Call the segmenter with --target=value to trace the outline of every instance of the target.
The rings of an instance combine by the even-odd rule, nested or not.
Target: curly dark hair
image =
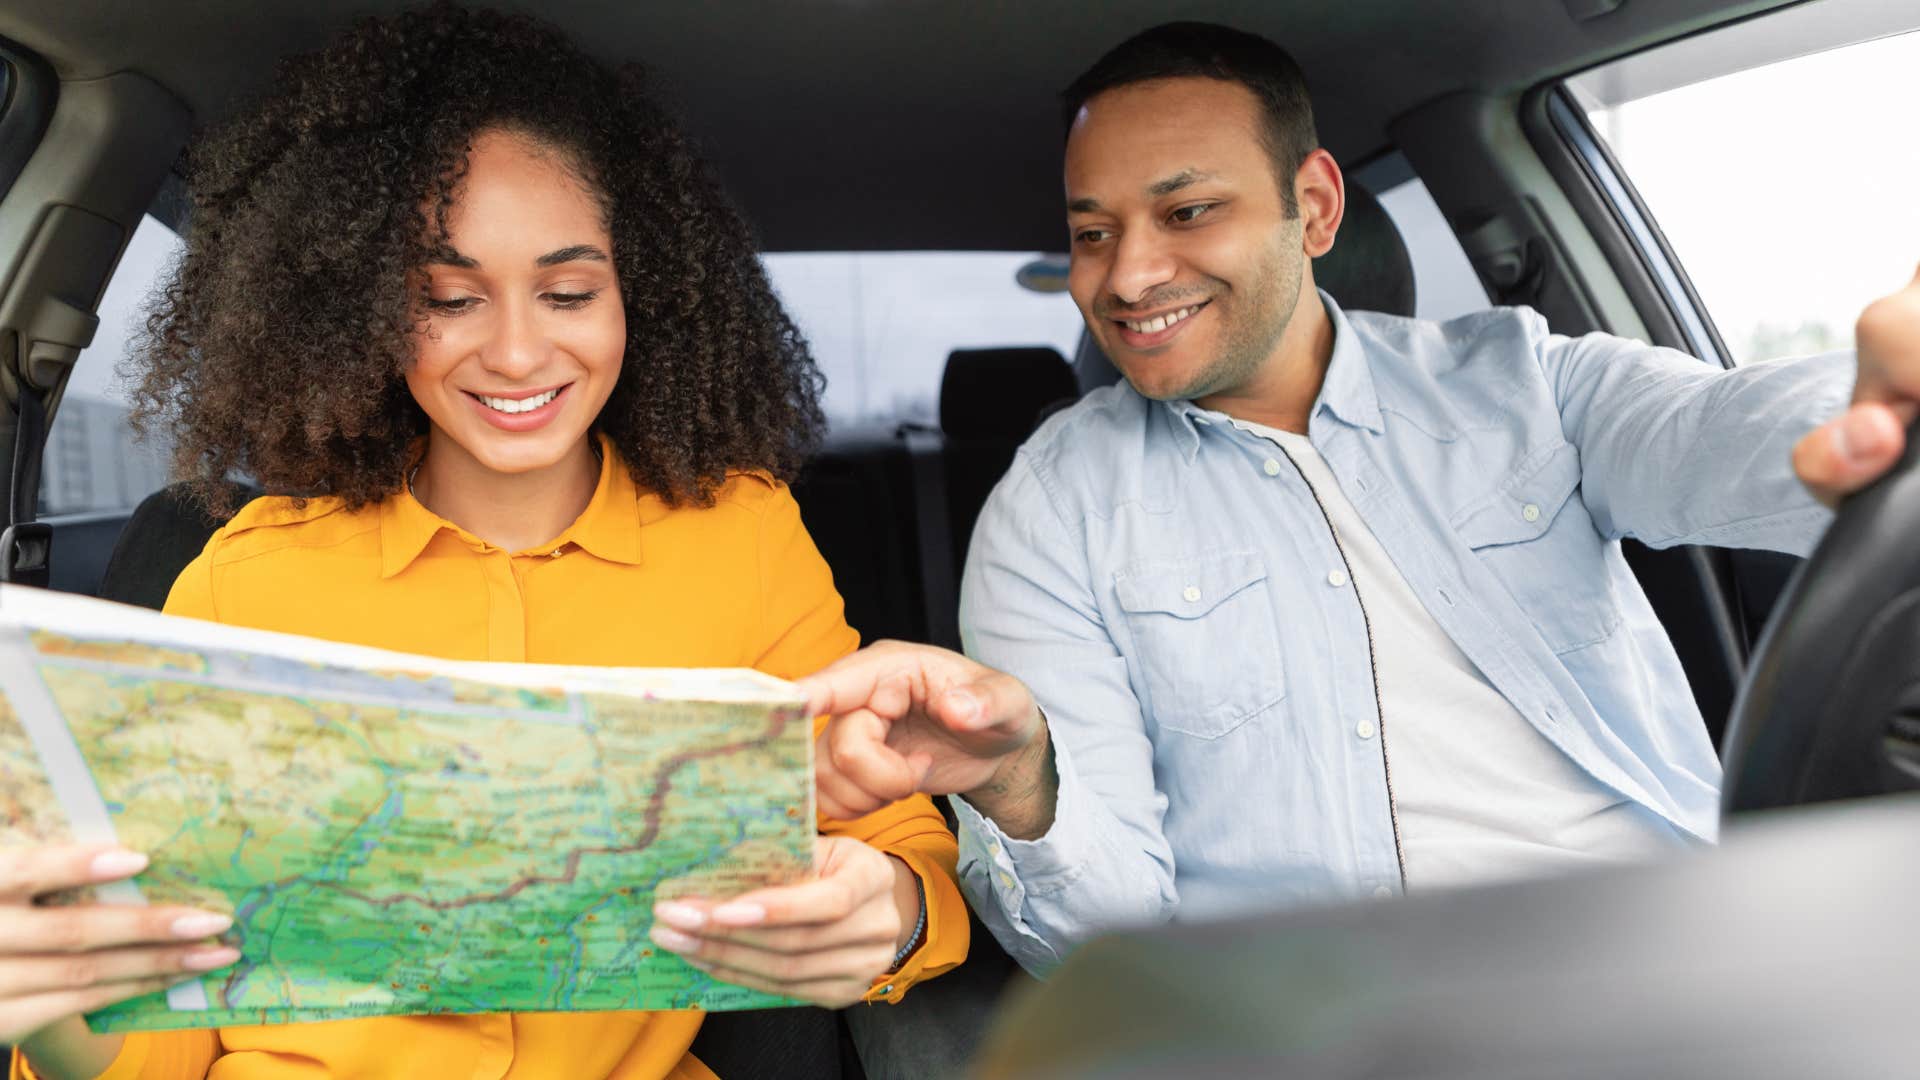
[[[274,90],[235,119],[198,138],[186,155],[191,204],[183,254],[166,281],[128,366],[137,427],[172,436],[175,470],[216,510],[229,508],[228,476],[245,472],[270,494],[337,497],[354,510],[398,491],[409,443],[428,426],[402,379],[421,323],[417,271],[445,242],[445,217],[475,136],[490,129],[514,130],[558,151],[605,206],[628,330],[625,363],[595,427],[611,438],[640,486],[676,505],[708,505],[729,470],[762,470],[789,481],[818,442],[824,422],[818,403],[822,380],[803,339],[774,296],[747,226],[650,86],[644,68],[597,63],[551,25],[528,18],[441,3],[389,17],[363,19],[328,47],[282,63]]]

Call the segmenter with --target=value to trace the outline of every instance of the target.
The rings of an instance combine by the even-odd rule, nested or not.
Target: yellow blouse
[[[355,513],[324,497],[297,508],[285,498],[256,499],[220,530],[174,583],[167,613],[455,659],[631,666],[739,666],[791,679],[816,670],[858,646],[827,567],[801,524],[797,505],[784,485],[752,473],[731,476],[711,508],[673,508],[637,487],[604,440],[605,462],[591,504],[559,538],[533,549],[508,554],[439,517],[404,492]],[[130,1036],[106,1078],[416,1077],[533,1079],[712,1077],[687,1051],[704,1016],[699,1012],[610,1012],[370,1018],[315,1024],[238,1027]],[[917,796],[852,822],[820,820],[821,832],[853,836],[903,860],[921,877],[927,897],[926,941],[898,972],[877,980],[867,1000],[896,1001],[915,982],[956,966],[966,955],[969,922],[955,880],[956,842],[930,800]],[[16,1060],[15,1078],[31,1076]]]

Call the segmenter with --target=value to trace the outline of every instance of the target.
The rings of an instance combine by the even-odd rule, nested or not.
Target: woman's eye
[[[574,293],[550,292],[543,295],[552,306],[559,309],[568,310],[582,307],[592,302],[599,294],[598,290]]]
[[[1213,208],[1218,204],[1196,204],[1194,205],[1181,207],[1173,211],[1170,217],[1175,221],[1183,223],[1192,222]]]
[[[455,315],[465,312],[478,302],[476,298],[470,297],[436,298],[429,297],[425,302],[427,308],[436,314]]]

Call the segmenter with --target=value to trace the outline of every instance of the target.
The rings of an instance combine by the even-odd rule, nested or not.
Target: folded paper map
[[[152,857],[146,872],[71,901],[189,905],[234,915],[227,940],[243,953],[233,967],[90,1016],[95,1031],[128,1031],[424,1013],[765,1007],[789,1001],[720,982],[652,946],[647,935],[656,896],[724,896],[806,875],[814,837],[810,721],[792,685],[751,671],[627,669],[454,662],[224,626],[17,586],[0,586],[0,847],[66,840],[117,843]]]

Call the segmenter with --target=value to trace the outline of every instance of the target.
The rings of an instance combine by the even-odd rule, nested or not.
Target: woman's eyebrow
[[[428,260],[428,265],[442,265],[465,269],[479,269],[479,263],[470,257],[462,254],[449,246],[440,248],[431,255]]]
[[[592,245],[580,244],[566,247],[538,257],[535,261],[537,267],[549,267],[573,261],[585,261],[610,262],[609,257],[600,249]]]

